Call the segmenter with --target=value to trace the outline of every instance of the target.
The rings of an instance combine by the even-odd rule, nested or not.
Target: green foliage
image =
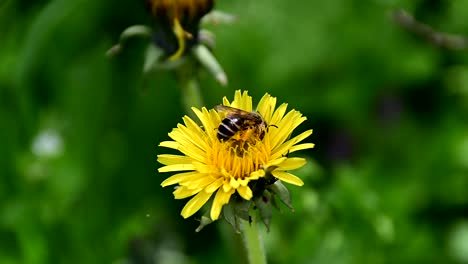
[[[467,1],[271,1],[219,1],[216,8],[239,15],[234,25],[209,27],[217,36],[216,56],[229,76],[229,88],[220,87],[207,73],[202,73],[200,86],[207,106],[212,108],[224,96],[232,97],[235,89],[247,89],[256,101],[266,92],[305,114],[309,119],[300,129],[315,129],[310,141],[316,143],[316,149],[301,152],[311,162],[297,173],[306,182],[304,187],[289,187],[295,212],[273,213],[270,232],[265,237],[269,263],[468,263],[468,79],[467,52],[440,48],[406,31],[394,23],[390,17],[392,9],[403,7],[441,32],[468,33]],[[185,201],[173,201],[171,190],[159,187],[166,175],[158,175],[156,157],[160,150],[157,146],[184,115],[180,90],[172,74],[162,72],[150,77],[141,75],[145,40],[130,40],[120,55],[108,60],[104,54],[118,39],[121,31],[133,24],[152,24],[140,1],[21,1],[3,0],[0,6],[0,263],[243,263],[237,235],[220,221],[194,233],[198,222],[193,219],[184,220],[179,214]]]

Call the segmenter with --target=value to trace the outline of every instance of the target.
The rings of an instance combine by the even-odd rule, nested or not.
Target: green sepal
[[[206,46],[202,45],[196,45],[191,50],[193,55],[196,59],[222,86],[226,86],[228,82],[227,76],[222,67],[216,58],[212,53]]]
[[[262,195],[254,198],[254,201],[255,205],[259,212],[260,217],[262,221],[266,227],[269,233],[272,216],[272,205],[271,200],[272,202],[272,197],[269,191],[265,190]]]
[[[289,191],[280,180],[277,180],[277,181],[267,187],[267,189],[271,191],[272,194],[277,196],[291,211],[294,211],[293,206],[292,208],[291,197]]]
[[[235,203],[235,210],[236,216],[240,217],[238,218],[251,222],[250,209],[252,203],[253,202],[249,200],[245,200],[239,197]]]
[[[282,213],[282,210],[277,201],[276,196],[272,195],[271,198],[271,202],[272,206],[276,209],[281,213]]]
[[[196,230],[194,231],[199,232],[206,226],[212,223],[213,221],[209,216],[203,215],[200,220],[200,224],[196,229]],[[209,210],[208,213],[209,215]]]
[[[206,226],[212,223],[213,221],[210,216],[210,214],[211,210],[206,210],[202,217],[201,217],[199,226],[197,227],[195,231],[198,232],[199,232]],[[211,208],[213,200],[213,198],[212,198],[210,199],[209,199],[205,206],[207,208]]]
[[[161,59],[163,55],[163,51],[158,47],[150,43],[147,48],[145,53],[144,60],[143,73],[146,74],[154,70],[160,62]]]
[[[108,57],[112,57],[118,54],[122,51],[124,44],[129,38],[138,37],[142,37],[151,38],[152,33],[152,29],[150,27],[143,25],[134,25],[127,28],[122,32],[120,36],[119,43],[110,48],[106,53],[107,58]]]
[[[251,220],[250,213],[249,215],[251,204],[252,202],[243,199],[237,196],[232,198],[231,202],[224,206],[223,207],[222,211],[224,219],[234,228],[237,233],[241,233],[240,224],[241,219],[245,220],[250,222]]]
[[[229,13],[224,12],[217,10],[213,10],[215,11],[212,11],[206,15],[201,19],[201,24],[203,25],[210,24],[214,25],[225,24],[232,24],[237,21],[237,16],[234,15]]]
[[[224,205],[222,211],[223,216],[226,221],[235,229],[236,233],[240,233],[240,226],[238,222],[239,221],[236,221],[235,211],[234,207],[232,203],[227,203],[229,204]]]

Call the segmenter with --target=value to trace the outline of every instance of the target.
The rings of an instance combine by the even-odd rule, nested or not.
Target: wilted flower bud
[[[153,38],[153,42],[162,49],[163,49],[171,61],[179,58],[189,49],[198,43],[199,33],[199,27],[200,21],[207,13],[211,11],[214,5],[214,0],[147,0],[147,7],[150,10],[156,24]]]
[[[210,23],[212,24],[231,23],[235,20],[235,16],[219,11],[212,11],[214,4],[214,0],[146,0],[146,5],[152,16],[154,23],[152,27],[144,25],[134,25],[127,28],[122,32],[118,43],[109,49],[105,54],[109,57],[113,57],[121,52],[125,43],[131,38],[140,37],[151,39],[151,43],[146,48],[143,70],[144,75],[165,70],[177,70],[182,68],[191,61],[186,58],[191,57],[196,63],[195,65],[204,68],[223,86],[227,85],[228,81],[226,74],[217,59],[213,54],[211,50],[215,45],[215,39],[214,34],[207,30],[200,29],[200,25]]]

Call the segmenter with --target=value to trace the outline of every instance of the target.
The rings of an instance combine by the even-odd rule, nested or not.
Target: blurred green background
[[[217,36],[216,55],[228,74],[231,85],[221,88],[206,72],[200,75],[203,98],[208,108],[218,104],[224,95],[231,99],[235,89],[247,89],[256,103],[266,91],[305,114],[309,120],[298,130],[315,129],[310,141],[317,147],[299,154],[311,160],[307,166],[295,173],[305,180],[305,187],[290,187],[296,212],[275,212],[270,233],[264,235],[269,263],[468,263],[468,55],[466,50],[457,51],[440,48],[398,26],[389,15],[394,8],[405,8],[421,20],[441,31],[468,34],[468,1],[417,0],[413,1],[381,0],[323,1],[219,0],[216,8],[239,16],[236,24],[209,27]],[[167,151],[156,146],[184,116],[180,90],[172,73],[160,73],[144,79],[141,74],[145,40],[132,40],[120,56],[108,60],[103,54],[118,40],[119,33],[131,24],[152,24],[141,1],[54,0],[50,1],[0,0],[0,263],[244,263],[237,237],[226,223],[220,221],[207,227],[200,233],[193,232],[198,223],[193,217],[185,221],[179,214],[187,200],[174,200],[170,188],[161,188],[160,183],[171,174],[157,174],[156,155]]]

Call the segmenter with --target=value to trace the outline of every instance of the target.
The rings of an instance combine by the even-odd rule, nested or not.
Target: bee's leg
[[[268,125],[267,128],[267,132],[269,128],[269,127],[273,127],[278,128],[278,126],[276,125]]]
[[[262,140],[263,140],[264,137],[266,132],[264,131],[266,130],[262,130],[259,137],[261,141]]]

